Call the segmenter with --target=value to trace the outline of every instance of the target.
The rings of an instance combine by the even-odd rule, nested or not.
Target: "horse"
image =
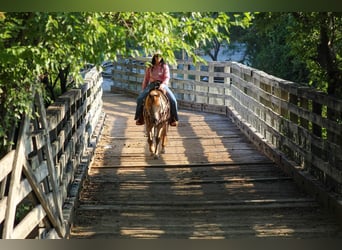
[[[168,98],[159,88],[159,82],[150,84],[154,84],[154,88],[151,88],[144,102],[143,114],[145,125],[147,140],[149,146],[149,150],[154,159],[158,159],[161,153],[165,153],[165,147],[167,143],[167,134],[169,126],[170,112],[170,104]]]

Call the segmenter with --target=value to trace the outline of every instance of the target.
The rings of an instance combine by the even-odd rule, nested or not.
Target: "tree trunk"
[[[61,90],[62,94],[66,92],[67,92],[67,78],[69,74],[70,69],[70,65],[68,65],[68,66],[64,68],[60,68],[58,76],[59,80],[60,78],[60,82]]]
[[[331,27],[333,17],[327,16],[324,22],[322,21],[320,29],[320,43],[317,48],[318,56],[318,62],[321,66],[326,71],[327,75],[327,83],[328,81],[327,93],[331,96],[342,98],[342,71],[338,68],[338,64],[335,51],[334,50],[334,42],[332,37],[333,35],[329,34],[329,30],[333,30]],[[328,107],[327,112],[327,117],[329,120],[336,121],[341,118],[341,114],[338,113],[334,110]],[[342,143],[337,141],[342,139],[336,134],[332,131],[328,131],[327,136],[328,139],[336,143],[340,144]]]
[[[336,56],[334,49],[334,42],[329,33],[329,30],[333,30],[331,26],[332,24],[332,17],[326,14],[324,14],[329,16],[322,18],[320,30],[320,42],[317,48],[318,57],[317,61],[326,72],[327,74],[327,78],[328,84],[327,93],[332,96],[338,97],[342,97],[342,87],[341,83],[342,77],[342,73],[338,66]]]

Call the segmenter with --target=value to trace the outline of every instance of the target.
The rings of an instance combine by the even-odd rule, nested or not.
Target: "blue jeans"
[[[171,119],[176,119],[174,120],[178,121],[178,111],[177,102],[176,98],[171,90],[168,86],[164,86],[165,91],[166,89],[166,94],[170,102],[170,107]],[[142,115],[143,111],[143,102],[146,97],[148,94],[152,86],[153,88],[154,86],[153,84],[149,84],[140,94],[137,98],[137,103],[135,117],[134,119],[137,120]]]

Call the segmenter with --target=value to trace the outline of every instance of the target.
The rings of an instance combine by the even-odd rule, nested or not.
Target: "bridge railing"
[[[71,90],[61,96],[51,105],[45,109],[42,99],[38,94],[34,95],[33,110],[40,115],[34,119],[27,116],[22,120],[18,137],[17,147],[0,160],[0,235],[3,239],[46,238],[63,238],[68,237],[79,189],[84,177],[94,149],[100,129],[98,123],[103,118],[102,111],[102,75],[96,69],[92,69],[84,76],[84,84],[79,88]]]
[[[255,144],[259,148],[293,177],[298,178],[298,182],[306,188],[313,189],[303,182],[303,178],[316,186],[322,186],[327,190],[342,195],[342,100],[334,98],[312,88],[281,79],[236,62],[210,62],[206,65],[202,64],[195,65],[188,61],[178,61],[177,66],[171,66],[171,86],[181,107],[204,111],[221,113],[230,116],[235,122]],[[135,95],[140,92],[145,68],[146,59],[141,58],[132,60],[126,59],[115,62],[112,73],[113,89],[122,89]],[[321,196],[320,191],[314,187],[315,196]]]

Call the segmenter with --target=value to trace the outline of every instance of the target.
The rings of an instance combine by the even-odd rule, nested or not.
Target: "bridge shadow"
[[[298,187],[296,183],[260,151],[256,147],[237,127],[228,117],[218,114],[207,114],[203,112],[204,121],[210,131],[214,132],[216,140],[215,154],[227,155],[229,159],[218,160],[209,170],[216,179],[216,187],[225,192],[221,192],[222,199],[228,201],[229,205],[225,209],[230,213],[214,213],[210,216],[216,217],[216,224],[222,228],[221,238],[261,237],[276,238],[280,237],[289,238],[327,238],[342,234],[339,225],[332,231],[322,235],[325,230],[321,223],[323,220],[333,222],[334,218],[321,208],[315,200]],[[204,195],[210,197],[211,187],[203,185]],[[314,222],[308,226],[308,222]],[[226,216],[224,219],[221,215]]]
[[[226,116],[180,110],[180,122],[177,128],[171,127],[169,131],[169,141],[165,154],[155,161],[149,154],[143,126],[136,126],[134,120],[135,100],[121,94],[105,92],[103,97],[106,120],[103,135],[97,148],[88,180],[81,198],[81,204],[86,208],[78,212],[78,226],[90,229],[87,238],[178,238],[182,239],[201,238],[284,237],[296,238],[305,235],[296,233],[295,224],[290,225],[286,221],[294,221],[303,214],[311,212],[304,207],[289,211],[287,206],[274,207],[276,200],[296,199],[306,197],[275,166],[252,145]],[[317,214],[312,212],[312,221]]]

